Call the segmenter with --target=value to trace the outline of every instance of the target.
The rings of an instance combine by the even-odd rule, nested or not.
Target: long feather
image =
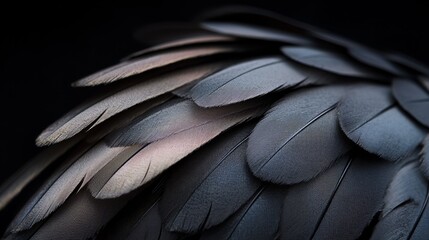
[[[284,191],[271,186],[263,186],[254,195],[241,209],[225,222],[203,233],[201,239],[210,240],[237,239],[235,240],[246,239],[275,239],[278,231],[283,203],[284,195]]]
[[[276,57],[268,57],[249,61],[232,66],[214,74],[198,82],[191,90],[191,97],[199,106],[208,107],[220,106],[240,102],[266,94],[278,89],[283,89],[297,85],[305,80],[306,76],[296,70],[293,66],[289,64],[283,59]]]
[[[337,74],[346,76],[366,78],[374,79],[378,79],[382,78],[382,76],[366,66],[346,56],[339,53],[331,52],[324,50],[315,48],[305,47],[283,47],[282,52],[287,56],[294,60],[303,64]]]
[[[247,152],[249,165],[254,175],[263,180],[281,184],[292,184],[310,180],[325,170],[338,158],[349,150],[350,146],[347,140],[343,135],[337,123],[336,105],[347,89],[343,86],[331,86],[299,90],[290,94],[279,101],[274,106],[257,125],[250,137]]]
[[[208,22],[203,22],[202,25],[203,28],[217,33],[229,35],[230,36],[246,38],[261,40],[274,41],[298,45],[312,45],[314,41],[310,38],[305,36],[290,32],[287,32],[268,27],[252,25],[247,23],[231,22],[219,22],[212,21]]]
[[[161,140],[152,143],[146,146],[125,163],[109,178],[98,188],[92,190],[93,195],[98,198],[113,198],[129,192],[141,186],[152,179],[157,176],[171,166],[223,132],[229,128],[261,114],[261,109],[248,109],[205,122],[201,124],[183,130]],[[93,181],[99,181],[96,177]],[[184,121],[188,121],[186,118]]]
[[[102,142],[93,147],[89,150],[77,160],[71,159],[73,163],[68,166],[63,170],[60,169],[38,192],[26,205],[13,221],[9,228],[11,232],[16,232],[28,229],[36,223],[45,218],[61,205],[70,195],[74,191],[82,187],[106,164],[113,159],[125,157],[126,158],[135,151],[136,147],[126,147],[110,148]]]
[[[74,83],[77,86],[91,86],[111,83],[124,78],[143,73],[144,72],[162,67],[187,60],[192,59],[210,56],[222,53],[226,53],[236,51],[236,48],[224,46],[206,46],[202,47],[195,47],[173,50],[168,52],[151,55],[143,58],[125,62],[119,64],[97,72]]]
[[[399,103],[401,107],[411,115],[418,121],[425,126],[429,128],[429,92],[422,86],[417,82],[411,79],[394,79],[392,86],[392,91],[395,98]]]
[[[255,124],[252,124],[245,127],[240,126],[236,129],[224,134],[199,150],[188,158],[173,171],[167,182],[165,191],[160,205],[168,230],[176,232],[193,233],[209,228],[222,222],[240,208],[257,190],[261,183],[249,172],[246,162],[246,147],[247,139]]]
[[[175,103],[168,102],[154,111],[149,112],[136,119],[127,127],[120,129],[109,137],[109,143],[113,146],[126,146],[138,144],[147,144],[187,130],[215,121],[219,120],[232,114],[252,108],[253,108],[261,103],[255,101],[247,103],[233,105],[220,108],[213,108],[207,109],[199,107],[189,99]]]
[[[415,151],[425,135],[425,131],[421,127],[417,125],[400,110],[396,106],[388,88],[378,86],[374,85],[358,89],[350,92],[340,103],[338,107],[338,114],[340,125],[345,134],[353,141],[367,151],[392,161],[403,159]]]
[[[91,129],[115,115],[136,105],[154,98],[171,91],[181,86],[205,77],[223,67],[224,63],[214,63],[212,64],[205,64],[194,67],[190,67],[160,75],[119,91],[111,95],[107,96],[92,104],[86,106],[78,111],[72,111],[54,123],[40,134],[36,141],[40,145],[47,145],[67,139],[82,131]],[[149,109],[153,105],[153,101],[147,103]]]
[[[410,163],[402,168],[396,175],[389,186],[385,199],[385,204],[380,222],[376,226],[371,239],[426,239],[429,233],[429,211],[427,206],[429,195],[429,187],[428,182],[419,171],[416,163]]]
[[[395,172],[396,165],[369,155],[346,156],[331,168],[321,175],[309,182],[292,186],[287,192],[283,208],[283,216],[281,224],[281,239],[357,239],[379,210],[381,211],[383,204],[383,198],[386,190]]]

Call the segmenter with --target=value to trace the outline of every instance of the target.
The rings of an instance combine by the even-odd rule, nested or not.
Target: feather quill
[[[198,82],[190,91],[192,98],[197,105],[204,107],[210,107],[221,106],[244,101],[250,99],[264,95],[278,89],[283,89],[297,85],[305,80],[306,76],[296,70],[293,66],[289,64],[283,59],[275,57],[269,57],[249,61],[232,66],[216,73]]]
[[[279,101],[274,106],[257,125],[250,137],[247,152],[249,165],[254,175],[263,180],[281,184],[293,184],[310,180],[325,170],[338,158],[350,149],[348,141],[343,135],[338,125],[335,106],[347,89],[343,86],[333,86],[331,87],[322,87],[299,90],[290,94]]]
[[[421,127],[417,125],[400,110],[396,106],[388,88],[378,86],[374,85],[353,90],[341,101],[338,107],[338,116],[341,127],[347,137],[367,151],[392,161],[400,160],[405,158],[415,151],[418,146],[425,136],[425,132]]]
[[[427,91],[417,82],[411,79],[394,79],[392,86],[392,91],[395,98],[399,103],[401,107],[418,121],[425,126],[429,128],[429,91]]]

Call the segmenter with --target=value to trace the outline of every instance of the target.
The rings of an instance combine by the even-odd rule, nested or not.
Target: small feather
[[[339,128],[335,106],[347,89],[343,86],[333,86],[305,89],[296,91],[283,98],[270,109],[263,119],[258,123],[250,137],[247,152],[249,165],[254,175],[263,180],[281,184],[292,184],[310,180],[325,170],[338,158],[349,150],[350,146]]]
[[[260,189],[241,209],[225,222],[203,233],[201,238],[207,240],[215,240],[230,239],[234,240],[247,239],[275,239],[278,231],[283,203],[284,195],[284,191],[281,190],[274,187],[265,187],[260,187]]]
[[[425,91],[427,90],[417,82],[411,79],[396,79],[393,81],[392,88],[393,94],[395,98],[399,103],[402,108],[411,115],[418,121],[425,126],[429,128],[429,91]]]
[[[385,197],[385,206],[380,221],[376,226],[371,239],[426,239],[429,233],[429,212],[427,206],[429,191],[428,181],[420,173],[416,163],[412,163],[405,166],[396,174],[389,187]]]
[[[108,179],[100,190],[94,195],[98,198],[113,198],[129,192],[141,186],[152,179],[157,176],[168,168],[229,128],[242,122],[257,116],[261,113],[261,109],[251,109],[234,113],[220,117],[196,126],[192,126],[163,139],[152,143],[146,146],[125,163]],[[185,119],[182,121],[189,121]]]
[[[191,59],[205,57],[222,53],[226,53],[236,51],[235,48],[223,46],[206,46],[202,47],[198,47],[179,49],[153,55],[131,61],[124,62],[100,71],[84,78],[75,83],[76,86],[91,86],[111,83],[121,79],[146,72],[146,71],[162,67],[180,62]]]
[[[309,182],[295,185],[288,189],[283,207],[283,216],[281,224],[281,234],[282,239],[357,239],[376,214],[376,213],[382,209],[384,194],[396,170],[396,165],[373,156],[369,155],[358,155],[346,156],[323,174]]]
[[[337,74],[347,76],[364,78],[379,79],[381,76],[370,69],[366,66],[361,64],[346,56],[336,52],[329,52],[325,50],[315,48],[305,47],[283,47],[282,52],[287,56],[294,60],[303,64]]]
[[[202,230],[207,229],[222,222],[230,216],[242,206],[257,190],[261,185],[260,181],[253,177],[246,164],[246,147],[247,139],[255,124],[252,124],[245,127],[240,126],[235,129],[224,134],[200,149],[186,159],[183,163],[176,167],[167,180],[166,187],[160,205],[167,229],[170,231],[186,233],[195,233]]]
[[[423,139],[425,135],[425,131],[411,120],[399,109],[396,106],[388,88],[378,86],[374,85],[350,91],[345,98],[343,98],[338,107],[338,114],[340,125],[347,137],[367,151],[392,161],[400,160],[405,158],[415,151],[417,147]]]
[[[218,22],[212,21],[210,22],[203,22],[201,26],[205,29],[218,33],[236,37],[248,38],[253,39],[271,41],[275,41],[299,45],[312,45],[313,41],[308,37],[294,33],[284,31],[262,26],[252,25],[247,23],[225,22]]]
[[[292,87],[304,81],[307,77],[296,70],[293,66],[289,64],[283,59],[275,57],[268,57],[249,61],[232,66],[216,73],[198,82],[191,90],[191,96],[195,103],[203,107],[208,107],[221,106],[244,101],[250,99],[266,94],[275,90]]]
[[[47,145],[65,140],[84,130],[88,131],[108,119],[132,107],[171,91],[179,87],[205,77],[223,67],[223,63],[204,64],[194,67],[190,67],[163,74],[147,80],[119,91],[96,102],[86,105],[78,111],[72,111],[54,123],[40,134],[37,140],[38,145]],[[154,102],[147,102],[148,109],[152,106]]]

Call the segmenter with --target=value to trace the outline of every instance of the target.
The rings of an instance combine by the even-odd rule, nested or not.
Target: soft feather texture
[[[421,161],[420,168],[422,172],[426,177],[428,180],[429,178],[429,136],[428,134],[423,142],[423,145],[421,155]]]
[[[380,222],[376,226],[372,239],[427,239],[427,234],[426,232],[429,226],[429,212],[427,207],[429,192],[428,193],[429,188],[427,180],[420,173],[416,163],[412,163],[405,166],[396,174],[389,187],[385,197],[385,204]]]
[[[257,125],[250,137],[247,152],[249,165],[254,175],[263,180],[281,184],[293,184],[310,180],[328,168],[335,160],[348,151],[350,147],[347,140],[343,135],[337,123],[335,106],[347,89],[343,85],[334,87],[322,87],[299,90],[287,96],[274,105]]]
[[[417,82],[412,79],[397,79],[393,81],[392,87],[392,91],[395,98],[399,103],[402,108],[410,114],[418,121],[425,126],[429,128],[429,92],[425,89]]]
[[[243,101],[263,95],[279,89],[283,89],[294,86],[304,81],[307,76],[299,72],[284,59],[276,57],[264,58],[249,61],[232,66],[214,74],[198,82],[190,91],[191,96],[194,102],[200,106],[207,107],[222,106]]]
[[[281,212],[283,204],[284,191],[283,189],[270,186],[262,186],[254,195],[243,207],[230,218],[222,224],[211,229],[204,233],[201,238],[206,240],[241,239],[275,239],[278,232]]]
[[[96,195],[97,198],[113,198],[129,192],[146,183],[167,169],[171,166],[223,132],[229,128],[259,115],[262,109],[250,109],[230,114],[218,119],[213,120],[184,130],[158,141],[152,143],[146,146],[126,162],[105,182]]]
[[[346,76],[368,78],[380,78],[381,76],[370,69],[367,66],[363,65],[356,61],[338,53],[335,53],[316,48],[304,47],[283,47],[282,52],[287,56],[296,61],[309,66],[325,70],[333,73],[342,75]]]
[[[388,88],[377,86],[372,86],[357,90],[352,90],[340,103],[338,107],[338,114],[340,125],[345,134],[353,141],[367,151],[375,154],[389,160],[394,161],[406,158],[410,154],[415,151],[425,135],[425,131],[405,115],[401,110],[397,108],[391,95]]]
[[[160,208],[168,230],[176,232],[193,233],[203,229],[207,229],[222,222],[240,208],[257,190],[262,184],[249,172],[246,162],[246,149],[247,139],[254,125],[252,124],[245,127],[241,126],[234,130],[221,136],[201,149],[196,153],[192,155],[182,164],[177,167],[169,177],[166,186],[166,190],[161,200]]]
[[[224,46],[206,46],[204,47],[199,47],[185,48],[147,56],[141,59],[137,59],[130,61],[124,62],[95,73],[76,82],[75,83],[76,86],[91,86],[110,83],[125,78],[158,68],[173,64],[187,60],[192,59],[210,56],[222,53],[237,51],[237,48],[235,48]]]
[[[320,176],[307,183],[298,184],[290,188],[287,192],[283,208],[283,214],[281,226],[281,239],[357,239],[378,211],[380,211],[383,205],[383,196],[395,172],[396,165],[369,155],[353,155],[351,156],[346,156],[335,165]]]
[[[49,127],[38,137],[37,141],[39,145],[47,145],[65,140],[84,130],[89,130],[97,126],[113,116],[136,105],[154,98],[187,84],[209,75],[214,72],[223,67],[227,63],[213,63],[209,64],[201,65],[197,67],[189,67],[172,72],[166,73],[141,82],[121,90],[104,98],[99,99],[99,101],[86,105],[78,111],[73,111],[67,114]],[[148,109],[152,106],[154,102],[147,102]]]

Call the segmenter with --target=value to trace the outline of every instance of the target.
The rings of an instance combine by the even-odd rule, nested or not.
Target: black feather
[[[393,161],[405,158],[415,151],[425,135],[425,131],[410,119],[396,106],[388,88],[373,85],[357,89],[350,92],[340,103],[338,107],[338,114],[341,127],[345,134],[353,141],[367,151]]]
[[[279,101],[256,126],[250,137],[247,152],[249,165],[254,175],[263,180],[281,184],[292,184],[310,180],[325,170],[339,157],[348,151],[350,145],[338,126],[335,106],[347,89],[343,85],[334,87],[322,87],[299,90],[290,94]]]

